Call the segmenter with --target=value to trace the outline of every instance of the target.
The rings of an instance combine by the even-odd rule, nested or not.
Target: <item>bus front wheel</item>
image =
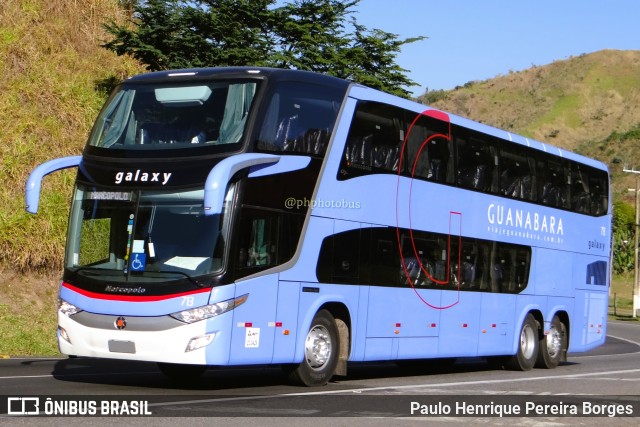
[[[567,348],[567,340],[566,327],[558,316],[554,316],[551,323],[549,331],[540,338],[538,356],[536,364],[536,367],[550,369],[557,367],[561,361]]]
[[[506,365],[508,369],[524,371],[532,370],[536,362],[538,354],[538,346],[539,342],[538,325],[535,319],[531,313],[528,313],[524,320],[520,332],[517,353],[510,359]]]
[[[305,339],[304,348],[304,359],[300,364],[295,366],[289,370],[289,379],[295,383],[307,386],[320,386],[326,384],[331,378],[335,372],[338,361],[339,349],[338,329],[334,318],[328,310],[321,310],[315,315]]]

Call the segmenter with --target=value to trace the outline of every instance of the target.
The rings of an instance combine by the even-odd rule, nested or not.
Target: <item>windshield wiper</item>
[[[91,266],[84,266],[82,267],[78,267],[77,269],[73,270],[69,269],[69,270],[74,276],[74,277],[78,275],[79,272],[86,270],[88,270],[92,272],[96,275],[104,274],[105,271],[111,271],[102,268]],[[99,272],[97,271],[95,270],[99,270]]]
[[[173,274],[177,274],[181,275],[185,277],[195,286],[199,288],[203,288],[206,286],[198,282],[189,275],[183,272],[175,270],[159,270],[158,273]]]

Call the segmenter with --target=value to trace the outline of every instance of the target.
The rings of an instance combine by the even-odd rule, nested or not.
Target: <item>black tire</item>
[[[538,324],[532,314],[529,313],[525,318],[520,329],[517,353],[506,363],[505,367],[510,370],[527,371],[533,368],[537,360],[539,339]]]
[[[539,348],[537,360],[535,366],[538,368],[552,369],[557,367],[563,359],[567,349],[567,335],[566,327],[558,316],[554,316],[551,323],[549,332],[546,334],[541,334],[539,342]]]
[[[199,378],[205,371],[207,367],[206,365],[172,364],[174,363],[157,363],[158,367],[162,373],[171,379],[177,381],[187,381]]]
[[[289,367],[288,372],[289,380],[299,385],[310,386],[319,386],[327,384],[334,374],[336,369],[340,352],[340,346],[337,326],[334,317],[326,310],[321,310],[315,315],[305,339],[305,350],[304,359],[300,364]]]

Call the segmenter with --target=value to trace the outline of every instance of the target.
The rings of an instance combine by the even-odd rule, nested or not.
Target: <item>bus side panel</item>
[[[398,359],[416,359],[432,357],[437,357],[438,343],[439,338],[436,335],[431,337],[406,337],[397,339],[398,347]]]
[[[359,286],[359,296],[357,312],[357,321],[352,321],[351,337],[351,348],[349,360],[352,361],[363,361],[365,358],[365,351],[368,313],[368,303],[370,288],[369,286]]]
[[[472,357],[477,355],[478,345],[478,332],[482,299],[481,293],[469,292],[460,292],[458,296],[460,301],[452,307],[446,308],[441,311],[441,320],[438,356],[443,357]]]
[[[608,308],[608,297],[605,293],[582,290],[576,290],[575,307],[571,327],[569,350],[571,352],[581,352],[590,350],[604,343],[606,335],[606,320]]]
[[[606,332],[606,320],[608,313],[609,267],[609,260],[601,256],[579,254],[575,256],[574,269],[574,276],[573,280],[576,290],[574,315],[572,320],[569,350],[575,352],[587,351],[604,343]],[[597,246],[590,249],[595,252],[603,250]]]
[[[299,282],[294,282],[280,281],[278,288],[278,296],[275,322],[269,325],[275,328],[275,332],[273,358],[273,363],[290,363],[294,362],[295,348],[297,337],[297,321],[299,300],[301,287]]]
[[[568,297],[572,295],[573,289],[573,260],[575,255],[568,252],[552,250],[541,248],[535,248],[535,255],[532,263],[535,267],[534,283],[530,283],[524,293],[529,294],[563,296]]]
[[[401,324],[400,313],[407,304],[405,301],[409,293],[413,294],[413,290],[388,287],[377,287],[370,287],[368,298],[368,310],[366,332],[366,337],[365,360],[372,360],[395,359],[397,356],[397,347],[393,347],[393,339],[396,335],[394,331],[398,330],[395,324]],[[411,295],[411,299],[417,299],[416,295]]]
[[[365,360],[395,360],[397,357],[397,347],[394,346],[394,340],[391,338],[366,338],[365,351]]]
[[[272,274],[236,282],[236,296],[249,295],[246,302],[233,310],[233,317],[230,354],[230,364],[270,363],[273,355],[274,338],[275,328],[269,324],[276,322],[276,314],[278,279],[277,274]]]
[[[440,315],[440,305],[441,291],[435,290],[417,290],[404,288],[400,289],[392,287],[370,287],[369,298],[366,337],[371,338],[389,338],[437,336],[439,331]]]
[[[366,333],[367,339],[366,357],[370,360],[384,358],[390,350],[395,358],[401,359],[429,357],[437,355],[437,340],[427,339],[421,339],[427,337],[437,337],[439,333],[441,291],[433,290],[384,287],[371,287],[369,291],[369,302]],[[393,343],[386,343],[377,339],[397,340]]]
[[[478,356],[510,354],[511,350],[511,345],[514,332],[514,326],[513,321],[515,313],[515,309],[516,295],[485,293],[481,293],[481,300],[482,302],[478,332],[479,336],[478,343]]]

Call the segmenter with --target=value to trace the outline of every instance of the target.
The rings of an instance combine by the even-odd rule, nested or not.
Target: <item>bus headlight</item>
[[[248,293],[239,297],[220,302],[183,311],[171,314],[170,316],[186,323],[192,323],[217,316],[232,310],[245,302],[248,298]]]
[[[81,311],[83,311],[82,310],[64,300],[60,299],[59,300],[59,311],[63,314],[69,317]]]

